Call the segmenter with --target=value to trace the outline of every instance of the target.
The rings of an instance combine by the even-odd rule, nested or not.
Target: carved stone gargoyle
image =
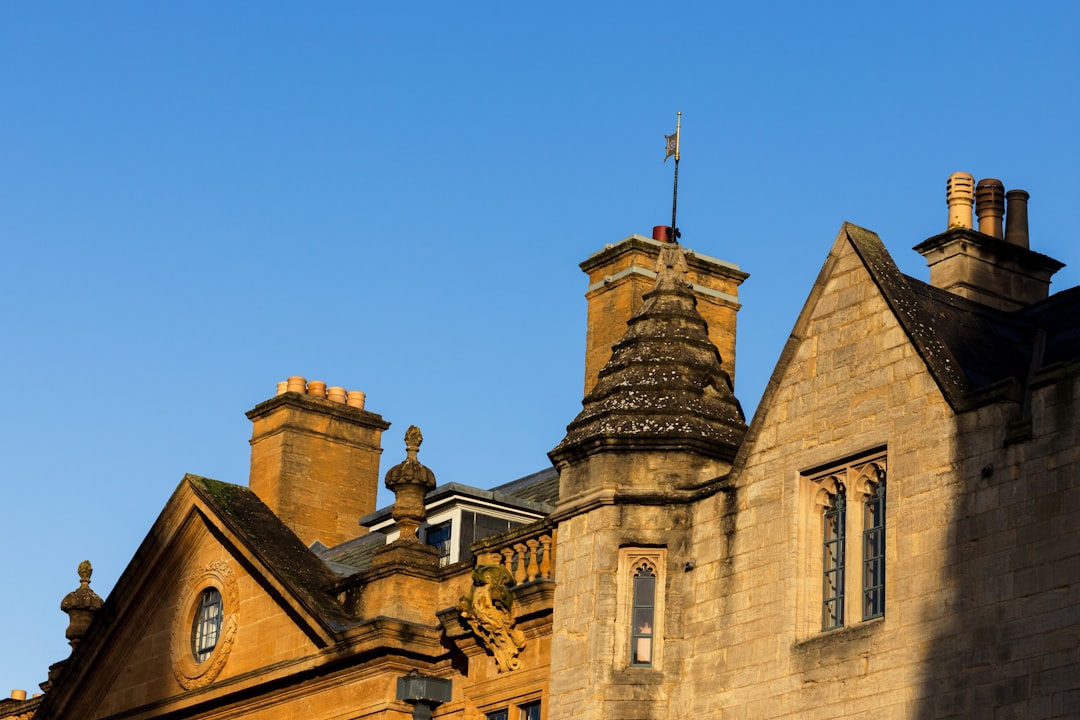
[[[503,567],[496,565],[479,565],[472,572],[473,586],[469,594],[461,598],[458,605],[459,612],[482,644],[494,657],[499,672],[515,670],[521,666],[518,655],[526,643],[524,633],[516,627],[513,609],[513,597],[508,587],[515,583],[513,576]]]

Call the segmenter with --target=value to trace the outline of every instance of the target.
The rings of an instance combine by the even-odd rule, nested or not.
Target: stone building
[[[0,700],[0,718],[460,718],[472,720],[722,718],[1044,718],[1080,716],[1080,288],[1049,294],[1050,276],[1063,265],[1028,248],[1026,194],[997,182],[956,173],[949,182],[947,230],[915,246],[930,265],[930,284],[901,274],[876,234],[845,223],[831,247],[752,420],[744,417],[732,383],[738,287],[746,276],[734,265],[636,235],[590,256],[585,399],[546,470],[491,490],[437,484],[420,459],[420,430],[407,430],[405,458],[384,474],[396,497],[393,508],[374,508],[385,420],[364,408],[363,395],[293,377],[253,411],[252,465],[248,487],[186,476],[103,605],[90,588],[90,567],[80,567],[80,588],[66,598],[72,656],[52,667],[41,697]]]

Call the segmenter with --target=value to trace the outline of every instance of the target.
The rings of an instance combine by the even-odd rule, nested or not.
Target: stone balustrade
[[[555,530],[551,523],[546,520],[541,520],[508,533],[504,533],[478,542],[473,547],[477,565],[498,565],[504,567],[514,578],[516,584],[531,582],[538,579],[551,579],[554,570]]]

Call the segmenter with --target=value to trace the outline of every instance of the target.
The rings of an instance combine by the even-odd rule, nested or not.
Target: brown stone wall
[[[686,610],[687,643],[685,677],[671,717],[849,717],[873,710],[883,717],[910,717],[911,690],[921,676],[921,652],[927,639],[926,616],[945,594],[939,561],[950,531],[947,512],[956,490],[949,481],[955,458],[951,411],[853,250],[843,244],[829,279],[795,333],[800,337],[769,404],[761,409],[744,468],[736,473],[732,490],[703,501],[695,517],[695,597]],[[886,617],[862,623],[857,601],[849,604],[848,627],[823,634],[820,630],[821,579],[819,574],[821,515],[806,499],[804,472],[884,446],[888,458]],[[858,538],[848,538],[849,572],[857,577]],[[703,693],[706,682],[717,688]]]
[[[667,717],[667,702],[681,681],[679,674],[685,649],[682,610],[690,594],[684,566],[688,555],[689,506],[641,505],[620,504],[604,506],[565,520],[559,527],[558,569],[551,653],[551,717],[596,720],[648,717]],[[653,650],[653,668],[630,667],[630,568],[619,560],[626,548],[657,552],[662,559],[658,577],[657,637]],[[654,714],[642,715],[643,708]]]
[[[830,277],[796,330],[799,338],[770,401],[761,411],[744,466],[735,473],[732,489],[701,502],[694,515],[694,583],[686,609],[682,680],[669,704],[670,712],[649,717],[788,718],[899,717],[1070,717],[1080,709],[1075,670],[1078,658],[1080,494],[1075,471],[1079,444],[1074,412],[1079,393],[1074,379],[1050,383],[1034,392],[1032,439],[1006,446],[1005,438],[1020,409],[1014,404],[998,404],[956,418],[854,253],[841,245]],[[808,501],[807,471],[884,447],[888,465],[886,528],[886,607],[884,617],[863,622],[857,603],[849,603],[845,628],[821,632],[821,510]],[[858,588],[861,537],[848,537],[848,592]]]
[[[992,706],[996,717],[1023,718],[1080,717],[1080,499],[1080,428],[1076,420],[1080,397],[1080,385],[1075,368],[1043,376],[1032,394],[1030,425],[1025,424],[1021,409],[1012,403],[985,407],[960,417],[957,443],[961,460],[957,468],[961,493],[947,509],[951,531],[940,551],[943,574],[952,580],[942,598],[945,611],[929,619],[923,673],[917,690],[920,714],[927,717],[974,717]],[[1005,444],[1007,432],[1018,441]]]
[[[173,672],[177,650],[189,648],[191,629],[180,601],[202,588],[197,577],[199,570],[215,562],[226,563],[236,583],[238,604],[234,604],[225,592],[224,613],[237,615],[237,628],[227,658],[213,682],[220,683],[252,673],[275,663],[308,657],[317,652],[317,646],[296,625],[281,606],[212,535],[206,532],[200,518],[192,514],[181,534],[178,547],[184,552],[172,554],[156,576],[153,586],[143,589],[140,603],[135,606],[129,618],[132,624],[123,626],[98,667],[103,671],[116,670],[116,675],[108,685],[100,688],[102,693],[96,717],[104,717],[123,710],[166,700],[184,692]]]

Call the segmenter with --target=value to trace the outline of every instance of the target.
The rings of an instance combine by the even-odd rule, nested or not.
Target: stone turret
[[[631,704],[640,717],[670,717],[664,704],[681,682],[677,662],[665,661],[665,645],[679,638],[681,609],[676,601],[667,605],[665,597],[679,598],[689,591],[687,567],[693,567],[691,527],[692,503],[720,485],[717,480],[727,475],[747,428],[727,367],[711,337],[687,275],[687,260],[679,244],[666,242],[660,246],[654,283],[629,321],[562,442],[548,454],[559,471],[560,500],[551,518],[557,523],[558,545],[551,653],[550,716],[596,720],[624,716]]]
[[[710,340],[707,324],[697,310],[696,299],[686,279],[687,267],[682,248],[677,244],[665,244],[659,255],[656,279],[640,310],[629,320],[624,336],[614,345],[611,358],[600,372],[597,383],[583,401],[583,410],[568,427],[564,440],[548,454],[561,475],[560,509],[568,510],[577,500],[608,485],[632,492],[663,492],[689,487],[725,472],[745,433],[747,424],[719,352]],[[610,462],[633,461],[641,451],[664,456],[672,462],[671,472],[615,477],[610,473],[578,472],[595,456],[611,454]]]
[[[656,276],[655,269],[661,249],[666,245],[670,227],[658,226],[653,229],[652,239],[639,235],[632,235],[595,253],[579,265],[590,279],[586,294],[588,313],[585,362],[585,394],[589,393],[595,385],[600,371],[611,357],[613,346],[625,333],[627,323],[640,309],[644,301],[643,295],[653,286]],[[735,375],[736,316],[739,309],[738,287],[749,276],[736,265],[686,249],[685,258],[687,268],[686,277],[697,302],[698,311],[708,324],[709,338],[724,357],[726,370],[734,382]]]

